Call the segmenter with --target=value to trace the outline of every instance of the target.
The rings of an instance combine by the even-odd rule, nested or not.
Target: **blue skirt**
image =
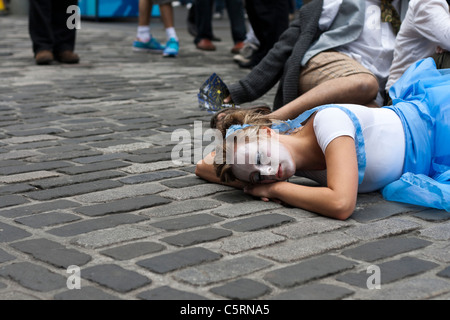
[[[450,212],[450,69],[444,69],[438,70],[432,57],[419,61],[412,65],[396,83],[391,88],[389,93],[394,105],[385,107],[394,110],[399,116],[402,122],[405,133],[406,150],[403,174],[400,179],[389,184],[382,189],[382,193],[385,199],[440,209]]]

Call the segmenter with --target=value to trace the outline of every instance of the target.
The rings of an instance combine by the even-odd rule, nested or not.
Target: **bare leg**
[[[139,12],[138,25],[141,26],[149,26],[150,23],[151,13],[153,5],[153,1],[151,0],[139,0]]]
[[[333,79],[323,82],[312,89],[306,92],[293,101],[285,105],[279,109],[271,113],[268,117],[283,120],[295,118],[305,111],[321,105],[332,103],[352,103],[364,105],[370,104],[376,97],[378,90],[378,82],[372,75],[360,73],[346,77]]]
[[[161,18],[166,29],[172,27],[174,27],[174,19],[173,8],[171,3],[167,3],[169,4],[164,4],[160,5],[160,10]]]

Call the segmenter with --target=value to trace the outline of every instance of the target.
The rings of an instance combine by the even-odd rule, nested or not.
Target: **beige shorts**
[[[173,0],[153,0],[153,4],[156,5],[166,4],[169,3],[173,2]]]
[[[346,77],[351,75],[364,73],[369,74],[375,77],[375,75],[356,61],[348,56],[342,53],[334,51],[326,51],[318,54],[309,60],[305,67],[302,68],[300,74],[299,85],[300,95],[322,83],[329,80],[339,78]]]

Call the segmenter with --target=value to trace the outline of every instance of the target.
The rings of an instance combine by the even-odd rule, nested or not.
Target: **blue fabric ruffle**
[[[406,150],[403,174],[400,179],[387,185],[381,190],[385,199],[440,209],[450,212],[450,77],[450,69],[437,70],[433,58],[428,58],[419,61],[407,69],[403,75],[391,88],[389,93],[393,101],[393,105],[385,107],[394,110],[401,119],[405,133]]]

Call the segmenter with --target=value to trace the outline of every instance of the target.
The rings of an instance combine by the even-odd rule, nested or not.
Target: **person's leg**
[[[374,106],[373,102],[378,93],[379,87],[377,78],[369,71],[354,60],[343,54],[336,52],[324,52],[313,57],[303,69],[300,75],[299,86],[300,97],[273,112],[270,116],[279,119],[293,119],[305,111],[318,106],[331,103],[351,103]]]
[[[201,50],[212,51],[217,49],[211,42],[214,37],[212,29],[212,20],[213,0],[196,0],[195,5],[195,14],[196,22],[197,34],[194,40],[197,48]]]
[[[226,0],[226,6],[231,27],[232,38],[235,44],[242,43],[246,38],[246,33],[245,16],[244,5],[242,0]],[[237,52],[232,53],[238,53],[238,49]]]
[[[288,0],[280,0],[276,1],[264,0],[245,0],[246,8],[249,19],[255,34],[260,43],[258,50],[253,55],[251,61],[248,65],[239,64],[243,67],[252,67],[259,63],[278,40],[280,35],[286,30],[289,24],[289,9]]]
[[[176,39],[178,42],[178,38],[175,30],[174,23],[174,13],[173,8],[171,3],[165,3],[160,5],[160,12],[162,21],[164,25],[165,31],[166,29],[167,40],[169,40],[172,38]]]
[[[151,0],[139,0],[139,14],[138,21],[137,40],[138,40],[145,43],[149,41],[151,37],[150,28],[151,13],[152,11],[153,5],[153,1]]]
[[[76,28],[70,29],[67,26],[67,20],[73,13],[67,13],[67,8],[70,6],[78,6],[78,0],[52,0],[52,26],[54,37],[54,45],[53,49],[55,56],[57,56],[62,53],[66,51],[73,52],[75,48],[76,32]],[[75,56],[73,62],[78,62]],[[69,60],[64,62],[70,62]]]
[[[156,39],[152,37],[151,28],[150,29],[151,16],[154,2],[157,1],[149,0],[139,0],[139,10],[138,25],[136,39],[133,43],[133,50],[137,52],[143,52],[162,53],[165,47],[159,43]]]
[[[212,27],[212,18],[213,0],[196,0],[195,5],[195,15],[197,31],[197,35],[194,42],[197,43],[202,39],[207,39],[212,40],[213,36]]]
[[[179,50],[179,40],[176,33],[174,26],[174,14],[172,5],[171,1],[167,3],[160,4],[160,8],[161,18],[163,22],[165,28],[166,34],[167,39],[166,46],[163,52],[163,56],[168,57],[177,57]]]
[[[54,38],[51,21],[52,17],[52,0],[29,0],[29,32],[32,43],[32,48],[35,55],[41,51],[53,51]]]

